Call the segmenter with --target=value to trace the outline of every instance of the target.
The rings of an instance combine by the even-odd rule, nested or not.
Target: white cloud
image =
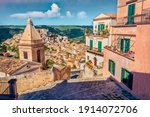
[[[60,9],[58,5],[54,3],[53,3],[51,7],[51,10],[48,10],[46,13],[48,17],[59,17],[60,15]]]
[[[47,17],[52,18],[61,16],[60,15],[60,9],[58,5],[54,3],[53,3],[51,7],[51,9],[46,12],[37,11],[33,11],[25,13],[18,13],[10,15],[10,17],[15,18],[24,19],[28,17],[37,18],[42,18]]]
[[[42,12],[37,11],[33,11],[31,12],[23,13],[19,13],[11,15],[10,17],[15,18],[17,18],[24,19],[28,17],[37,18],[42,18],[46,16],[46,14]]]
[[[81,19],[87,18],[87,13],[85,11],[81,11],[77,13],[77,17]]]
[[[72,17],[73,17],[72,13],[69,11],[67,11],[66,14],[66,16],[71,18]]]

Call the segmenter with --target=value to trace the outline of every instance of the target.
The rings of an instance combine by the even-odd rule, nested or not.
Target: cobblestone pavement
[[[42,90],[29,93],[24,94],[19,96],[19,99],[22,100],[133,100],[137,99],[137,98],[133,96],[128,92],[122,88],[117,84],[114,81],[110,80],[107,80],[103,81],[96,81],[78,82],[69,82],[65,81],[59,84],[58,84],[54,87],[50,89]]]

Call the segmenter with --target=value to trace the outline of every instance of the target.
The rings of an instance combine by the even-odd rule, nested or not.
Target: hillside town
[[[143,1],[137,0],[118,0],[117,13],[101,13],[93,19],[93,32],[87,31],[85,33],[85,43],[79,43],[71,40],[66,36],[64,36],[53,34],[46,29],[36,29],[32,20],[29,16],[27,23],[23,33],[15,35],[10,39],[6,40],[2,45],[4,46],[4,51],[0,53],[0,99],[50,99],[96,99],[100,100],[107,99],[113,100],[118,99],[150,99],[150,62],[149,60],[150,56],[149,52],[150,46],[149,40],[150,20],[150,1],[148,0]],[[5,85],[1,83],[5,81]]]

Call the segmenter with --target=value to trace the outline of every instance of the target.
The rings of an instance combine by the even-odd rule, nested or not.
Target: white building
[[[87,33],[86,38],[86,44],[87,48],[86,55],[86,62],[91,61],[92,61],[94,67],[99,68],[103,67],[103,58],[104,60],[103,55],[104,57],[103,52],[103,48],[108,45],[110,45],[110,36],[109,36],[111,32],[111,27],[116,24],[116,15],[114,14],[103,14],[103,13],[97,16],[97,17],[93,19],[93,34],[88,35]]]

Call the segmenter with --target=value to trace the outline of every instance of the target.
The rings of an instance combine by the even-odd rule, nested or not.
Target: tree
[[[0,52],[7,52],[7,46],[3,44],[4,45],[0,45]]]
[[[51,69],[53,67],[54,61],[50,59],[48,59],[47,61],[46,59],[45,68],[47,69]]]

